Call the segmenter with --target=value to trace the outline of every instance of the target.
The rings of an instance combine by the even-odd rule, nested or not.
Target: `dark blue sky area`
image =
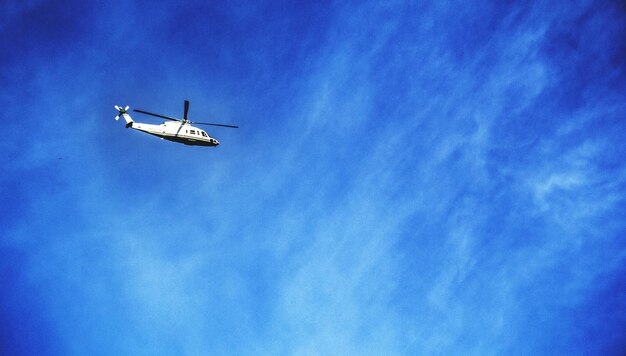
[[[622,355],[626,350],[626,143],[626,8],[619,2],[580,1],[558,4],[551,2],[317,2],[309,4],[286,2],[6,2],[0,5],[0,103],[2,109],[0,200],[0,355],[168,354],[303,354]],[[114,104],[180,117],[185,99],[190,100],[191,120],[237,124],[239,130],[205,127],[222,144],[215,148],[189,147],[128,130],[115,118]],[[136,122],[160,123],[159,119],[131,112]]]

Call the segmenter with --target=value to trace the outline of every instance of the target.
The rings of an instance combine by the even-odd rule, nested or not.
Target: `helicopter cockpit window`
[[[209,136],[203,131],[202,132],[202,136],[207,137]]]

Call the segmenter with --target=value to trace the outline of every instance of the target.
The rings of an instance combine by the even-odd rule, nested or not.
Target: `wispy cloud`
[[[596,338],[590,346],[580,335],[623,328],[619,318],[607,323],[601,295],[615,290],[624,257],[623,231],[624,173],[620,94],[593,91],[602,78],[577,83],[561,61],[592,61],[597,48],[612,50],[611,34],[588,48],[588,38],[567,33],[578,46],[576,58],[566,56],[568,43],[553,43],[566,23],[579,21],[588,31],[600,31],[602,18],[618,23],[607,7],[587,18],[591,3],[582,1],[565,10],[541,4],[503,6],[484,2],[480,9],[460,4],[417,5],[405,2],[340,4],[308,8],[301,14],[267,4],[254,10],[261,17],[284,18],[261,27],[247,7],[197,8],[197,16],[187,7],[143,11],[141,4],[115,9],[106,21],[98,21],[70,51],[25,60],[32,73],[15,92],[0,95],[9,117],[21,112],[10,104],[16,95],[31,94],[23,111],[30,123],[43,116],[37,138],[26,136],[19,150],[14,139],[1,143],[9,176],[1,179],[3,194],[22,205],[3,228],[2,248],[25,254],[24,275],[6,277],[41,296],[43,323],[52,330],[60,353],[293,354],[520,354],[616,351],[623,339]],[[215,133],[225,137],[217,151],[199,151],[141,136],[114,123],[111,105],[140,102],[149,110],[179,109],[180,100],[192,95],[193,114],[239,119],[240,131]],[[145,28],[133,16],[109,32],[109,19],[126,17],[133,10],[144,14]],[[20,122],[8,124],[8,131],[17,135],[23,128]],[[322,27],[306,22],[307,15],[324,22]],[[15,308],[15,301],[8,301],[0,311]],[[20,181],[18,193],[5,193]]]

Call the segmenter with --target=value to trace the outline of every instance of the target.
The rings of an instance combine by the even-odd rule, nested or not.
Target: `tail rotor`
[[[114,107],[119,113],[115,118],[115,120],[119,120],[120,116],[127,113],[127,111],[129,108],[129,106],[127,106],[124,108],[121,107],[117,105],[114,106]]]
[[[126,122],[126,127],[131,127],[133,122],[132,118],[130,116],[127,112],[129,108],[129,105],[124,108],[120,106],[116,105],[113,107],[118,111],[118,115],[115,118],[115,120],[119,120],[120,116],[124,118]]]

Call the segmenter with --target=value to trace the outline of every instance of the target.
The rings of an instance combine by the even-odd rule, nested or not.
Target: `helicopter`
[[[128,113],[129,106],[123,107],[116,105],[114,107],[119,113],[114,119],[118,121],[121,116],[126,120],[126,128],[132,128],[139,131],[159,137],[163,139],[187,145],[207,146],[212,147],[218,146],[221,143],[216,139],[210,136],[203,130],[191,125],[205,125],[232,128],[238,128],[238,126],[232,125],[209,123],[193,122],[188,119],[189,101],[185,99],[184,104],[184,112],[183,119],[174,118],[137,109],[132,110],[136,112],[169,120],[160,125],[150,124],[135,122]]]

